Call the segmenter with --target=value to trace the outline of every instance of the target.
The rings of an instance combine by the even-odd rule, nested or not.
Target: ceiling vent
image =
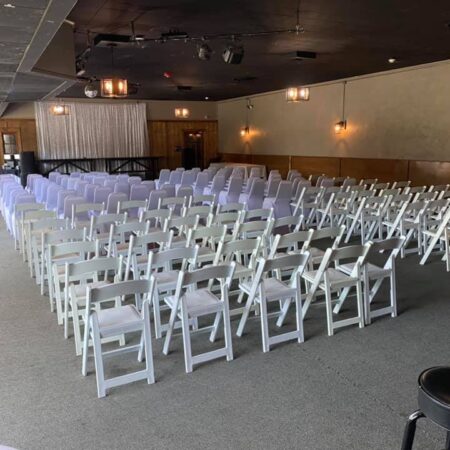
[[[296,51],[294,55],[291,59],[299,61],[301,61],[305,59],[316,59],[317,55],[317,53],[316,52],[304,51]]]
[[[186,86],[178,85],[177,88],[177,90],[182,91],[190,91],[192,90],[192,86]]]
[[[244,76],[240,77],[237,77],[233,78],[233,81],[237,83],[248,82],[252,82],[257,80],[258,78],[255,76]]]

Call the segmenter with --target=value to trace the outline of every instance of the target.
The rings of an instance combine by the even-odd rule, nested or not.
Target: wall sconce
[[[101,96],[107,98],[122,98],[127,97],[128,93],[128,83],[126,79],[118,78],[105,78],[100,80],[101,92]]]
[[[243,137],[245,137],[245,136],[250,134],[250,127],[248,126],[246,126],[242,128],[241,127],[240,134]]]
[[[310,97],[310,89],[307,87],[291,87],[286,90],[286,101],[288,102],[292,102],[309,101]]]
[[[175,117],[185,119],[189,117],[190,113],[189,109],[187,108],[175,108]]]
[[[59,116],[69,115],[70,111],[69,110],[69,106],[67,105],[60,104],[56,104],[50,107],[50,112],[52,115]]]
[[[347,82],[345,81],[344,80],[343,84],[342,108],[342,117],[340,121],[336,123],[335,122],[334,129],[335,133],[338,134],[347,129],[347,122],[345,112],[346,89],[346,87]]]
[[[347,121],[345,120],[337,122],[334,126],[334,130],[336,134],[338,134],[342,132],[344,130],[346,130],[347,125]]]

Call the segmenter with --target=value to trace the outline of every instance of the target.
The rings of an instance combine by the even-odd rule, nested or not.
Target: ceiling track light
[[[292,102],[309,101],[310,97],[310,89],[307,87],[291,87],[286,90],[286,101],[288,102]]]
[[[235,45],[233,44],[229,44],[224,50],[222,54],[222,57],[225,63],[230,64],[235,64],[237,65],[241,63],[243,59],[244,55],[244,50],[243,46]]]
[[[212,51],[210,47],[209,47],[207,43],[202,43],[198,45],[197,50],[198,59],[204,61],[209,61],[211,57],[212,53]]]

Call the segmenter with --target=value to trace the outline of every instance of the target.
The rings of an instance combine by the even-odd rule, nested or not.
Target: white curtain
[[[69,115],[58,116],[51,114],[50,109],[56,102],[39,102],[35,103],[37,125],[38,153],[40,159],[70,159],[93,158],[122,157],[138,157],[147,155],[149,145],[145,103],[125,103],[119,104],[68,102],[63,102],[69,109]]]

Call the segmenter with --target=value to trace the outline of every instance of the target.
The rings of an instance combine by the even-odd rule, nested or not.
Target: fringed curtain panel
[[[116,104],[118,105],[95,103],[64,102],[70,112],[66,115],[53,115],[49,110],[56,103],[42,102],[35,103],[37,123],[38,153],[40,159],[71,159],[121,157],[138,157],[147,155],[149,146],[145,104]]]

